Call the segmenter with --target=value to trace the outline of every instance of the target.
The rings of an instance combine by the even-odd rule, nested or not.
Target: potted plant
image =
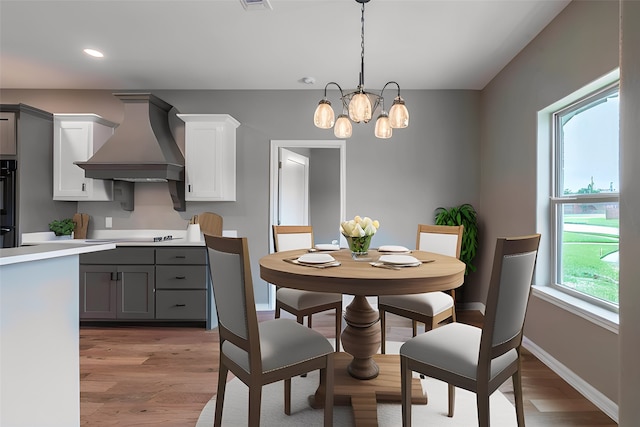
[[[60,237],[61,236],[69,236],[69,239],[75,228],[75,222],[70,217],[65,219],[57,220],[52,221],[49,225],[49,229],[54,232],[56,236]]]
[[[452,226],[463,225],[464,229],[461,246],[460,260],[466,264],[465,275],[468,275],[471,271],[475,271],[476,267],[472,263],[477,251],[478,245],[478,232],[477,213],[471,204],[461,204],[463,205],[448,208],[438,207],[435,212],[435,225],[448,225]]]

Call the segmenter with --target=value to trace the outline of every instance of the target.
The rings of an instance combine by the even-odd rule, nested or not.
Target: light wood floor
[[[216,331],[207,331],[200,327],[167,327],[159,326],[139,327],[99,327],[83,326],[80,331],[81,425],[94,427],[109,426],[173,426],[177,427],[194,426],[203,407],[215,392],[217,384],[218,348],[218,335]],[[525,351],[523,359],[523,376],[526,422],[528,427],[551,426],[617,426],[614,422],[533,356]],[[411,333],[408,321],[389,314],[387,336],[389,340],[403,341],[409,338]],[[314,328],[333,338],[333,314],[314,315]],[[461,311],[458,315],[458,321],[478,325],[483,321],[480,312]],[[514,400],[509,380],[500,389],[509,399]],[[264,312],[259,315],[260,320],[273,319],[273,312]]]

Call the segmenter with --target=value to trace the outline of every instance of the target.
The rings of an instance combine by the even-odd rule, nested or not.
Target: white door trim
[[[270,168],[269,191],[270,202],[268,235],[268,240],[269,246],[267,252],[270,253],[273,247],[273,238],[271,230],[271,226],[277,218],[277,198],[277,194],[278,172],[278,152],[281,147],[306,148],[330,148],[339,149],[340,156],[340,218],[344,219],[346,216],[346,140],[270,140]],[[269,286],[269,305],[271,310],[275,305],[275,297],[274,286]]]

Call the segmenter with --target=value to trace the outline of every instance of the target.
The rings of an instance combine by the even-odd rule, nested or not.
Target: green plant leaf
[[[440,207],[435,210],[435,225],[447,225],[451,226],[460,225],[464,226],[460,259],[466,264],[465,274],[469,274],[469,272],[476,271],[476,267],[471,263],[476,256],[478,245],[478,233],[477,214],[474,208],[471,204],[466,203],[461,205],[448,208]]]
[[[71,235],[75,227],[75,222],[70,218],[66,218],[68,219],[56,220],[52,221],[49,225],[49,229],[54,232],[56,236]]]

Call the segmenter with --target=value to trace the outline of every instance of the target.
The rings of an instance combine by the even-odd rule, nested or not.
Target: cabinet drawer
[[[206,320],[206,290],[158,290],[156,293],[156,319],[161,320]]]
[[[172,264],[179,265],[183,264],[200,265],[206,264],[206,253],[205,248],[199,247],[197,248],[160,248],[156,249],[156,264]]]
[[[80,264],[100,264],[123,265],[130,265],[134,264],[141,265],[154,264],[154,249],[152,248],[133,247],[125,248],[120,247],[112,250],[89,253],[80,255]]]
[[[206,289],[206,266],[190,265],[182,266],[180,265],[156,265],[156,289]]]

